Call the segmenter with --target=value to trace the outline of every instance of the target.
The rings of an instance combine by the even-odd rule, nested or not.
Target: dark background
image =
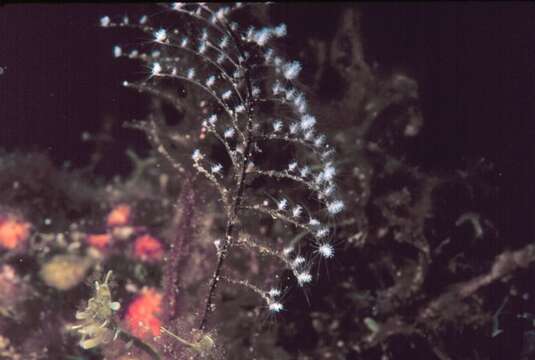
[[[429,170],[445,173],[464,168],[468,162],[483,158],[494,164],[499,191],[489,211],[494,214],[502,239],[513,247],[532,240],[535,233],[533,204],[535,192],[534,182],[535,156],[533,141],[535,134],[535,6],[528,2],[506,3],[365,3],[361,4],[365,50],[368,61],[382,68],[406,73],[418,81],[425,126],[417,145],[421,165]],[[122,88],[121,81],[139,79],[145,75],[137,63],[112,58],[112,49],[115,44],[134,44],[144,40],[141,36],[117,29],[102,29],[97,25],[102,15],[119,16],[127,13],[133,18],[145,11],[150,15],[158,11],[153,6],[88,4],[46,5],[35,4],[15,5],[0,6],[0,148],[7,150],[35,150],[48,153],[58,165],[68,161],[76,167],[87,163],[93,146],[80,140],[82,131],[96,132],[106,119],[115,119],[118,123],[142,116],[146,110],[144,97]],[[353,4],[314,3],[306,5],[275,4],[287,19],[290,34],[295,30],[300,34],[315,34],[336,25],[336,15]],[[123,151],[126,146],[137,147],[144,143],[142,136],[116,126],[114,153],[97,169],[102,175],[127,172],[128,166]]]
[[[508,3],[362,3],[363,35],[367,59],[381,68],[407,73],[418,81],[425,126],[417,146],[422,165],[435,171],[452,171],[465,167],[467,162],[484,157],[496,166],[502,194],[496,206],[511,238],[523,239],[534,236],[533,215],[535,153],[532,139],[535,133],[535,5],[528,2]],[[102,15],[117,17],[128,13],[133,18],[144,13],[153,14],[161,10],[152,5],[50,4],[8,4],[0,8],[0,107],[0,148],[44,151],[59,164],[68,161],[76,166],[87,163],[93,146],[80,140],[82,131],[97,132],[105,119],[114,119],[117,124],[144,115],[146,98],[121,87],[121,81],[139,79],[146,75],[139,65],[125,59],[113,59],[112,49],[115,44],[135,44],[144,40],[142,36],[126,30],[99,28],[98,23]],[[353,3],[314,3],[310,4],[275,4],[277,16],[287,19],[290,33],[315,36],[336,26],[338,14]],[[129,170],[122,149],[144,142],[140,134],[115,126],[116,153],[110,153],[97,170],[105,175]]]

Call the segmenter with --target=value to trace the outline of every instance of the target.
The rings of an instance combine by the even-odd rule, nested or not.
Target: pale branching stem
[[[229,213],[226,230],[225,238],[221,249],[218,253],[218,258],[215,270],[212,276],[204,311],[199,328],[203,331],[207,324],[208,316],[212,309],[213,299],[217,285],[220,279],[222,267],[230,246],[232,242],[233,234],[237,220],[237,214],[240,208],[245,185],[246,169],[250,159],[252,142],[253,138],[251,133],[253,124],[253,102],[252,89],[249,72],[249,69],[245,69],[245,79],[247,87],[247,97],[245,105],[248,113],[248,118],[244,136],[244,148],[242,162],[237,170],[239,171],[239,176],[237,180],[237,185],[234,197],[234,201]],[[227,25],[227,31],[231,36],[242,58],[244,58],[239,39],[232,29]]]
[[[284,214],[279,211],[263,206],[259,205],[247,205],[240,208],[259,212],[271,216],[271,217],[293,225],[310,233],[313,233],[313,229],[308,225],[302,223]]]
[[[320,222],[304,205],[294,204],[290,208],[288,199],[276,200],[276,207],[267,200],[261,204],[248,199],[252,181],[256,177],[269,177],[268,183],[284,183],[288,180],[295,182],[304,194],[317,196],[318,203],[332,217],[344,209],[343,201],[333,198],[337,191],[333,181],[337,172],[331,157],[335,150],[325,144],[325,136],[315,129],[316,118],[307,113],[307,101],[296,79],[302,67],[298,61],[287,61],[273,54],[275,50],[265,47],[271,38],[280,38],[286,36],[286,25],[256,29],[253,25],[243,35],[238,24],[227,18],[229,13],[242,7],[241,3],[212,9],[212,5],[179,2],[165,7],[178,15],[185,25],[195,25],[184,31],[147,26],[147,15],[140,17],[138,25],[130,25],[128,17],[124,17],[121,24],[111,23],[109,16],[101,17],[101,26],[134,27],[154,37],[144,45],[152,45],[156,48],[150,53],[133,49],[128,55],[118,46],[114,47],[113,56],[141,60],[143,65],[150,68],[149,80],[136,84],[124,83],[124,85],[150,94],[175,105],[181,111],[188,105],[172,94],[151,85],[152,81],[164,78],[177,79],[202,90],[193,90],[195,100],[191,107],[198,106],[201,111],[202,132],[199,140],[205,139],[205,134],[212,134],[224,147],[232,163],[232,169],[225,169],[223,164],[211,161],[197,148],[192,153],[193,167],[215,186],[224,208],[226,221],[224,238],[216,242],[217,258],[209,283],[199,325],[201,331],[205,330],[212,313],[220,279],[244,287],[263,297],[271,312],[277,313],[285,309],[276,299],[282,293],[275,287],[266,292],[244,280],[237,280],[226,277],[224,267],[226,258],[233,247],[243,247],[245,251],[259,255],[268,255],[281,261],[295,275],[300,286],[311,282],[310,265],[307,259],[299,254],[292,255],[293,245],[309,235],[318,247],[318,253],[326,258],[332,258],[335,251],[328,238],[332,229],[327,222]],[[286,247],[280,251],[266,239],[250,238],[241,234],[242,210],[256,212],[270,217],[277,222],[294,226],[300,234],[291,240],[292,248]],[[292,159],[287,168],[282,170],[256,169],[254,162],[258,160],[254,155],[261,152],[264,141],[290,146],[290,151],[312,153],[321,161],[316,165],[300,163]],[[165,134],[164,117],[160,110],[161,117],[152,117],[145,125],[135,124],[131,126],[144,130],[152,144],[161,155],[167,159],[181,175],[187,171],[173,158],[176,154],[165,146],[161,138],[175,140],[172,134]],[[187,346],[199,350],[202,343],[189,342],[161,327],[161,331]],[[262,88],[267,84],[262,78],[269,73],[276,78],[272,88],[273,97]],[[261,71],[255,77],[254,62],[274,63],[269,68],[274,71]],[[278,116],[271,124],[255,117],[264,116],[269,111]],[[259,102],[269,102],[269,108],[258,108]],[[266,127],[272,127],[272,133],[263,135]],[[197,106],[197,94],[203,99]]]
[[[199,15],[195,14],[195,12],[189,10],[183,9],[176,9],[172,10],[177,12],[185,14],[206,24],[210,27],[214,29],[223,35],[225,34],[225,31],[221,28],[210,21],[206,19]]]
[[[199,81],[185,77],[180,75],[166,74],[161,74],[157,76],[174,78],[179,79],[198,86],[206,92],[213,98],[215,99],[218,104],[222,107],[231,119],[232,126],[245,141],[245,136],[238,126],[237,116],[217,95],[217,94],[207,87],[201,84]]]
[[[173,105],[177,111],[182,112],[184,111],[183,107],[181,106],[180,101],[175,95],[169,92],[162,91],[157,88],[145,83],[141,84],[126,82],[123,83],[124,87],[131,88],[143,93],[146,93],[161,99]]]
[[[142,124],[141,123],[135,124],[128,124],[128,127],[132,128],[139,129],[145,132],[150,141],[155,145],[154,147],[158,152],[161,155],[168,161],[179,174],[185,174],[185,168],[171,156],[166,148],[163,143],[158,132],[158,128],[153,119],[152,119]]]
[[[302,139],[298,138],[294,138],[284,135],[279,135],[268,134],[264,135],[257,135],[256,138],[260,140],[275,140],[298,144],[301,145],[307,149],[310,150],[319,156],[319,153],[317,149],[312,143]]]
[[[258,100],[261,102],[266,103],[273,103],[278,104],[282,106],[289,107],[292,111],[293,113],[293,108],[292,103],[282,98],[263,98]],[[268,78],[270,77],[265,77]]]
[[[223,202],[225,208],[228,212],[230,208],[230,203],[228,190],[218,181],[214,174],[213,174],[207,170],[201,165],[196,161],[194,161],[193,165],[196,170],[204,175],[209,181],[213,183],[215,187],[218,191]]]
[[[261,245],[251,240],[247,237],[243,236],[236,241],[235,246],[242,246],[250,249],[257,252],[261,255],[271,256],[279,260],[297,277],[298,275],[296,268],[288,258],[282,253],[270,248],[267,246]]]
[[[243,97],[236,85],[234,79],[228,75],[226,71],[216,62],[215,62],[209,57],[204,55],[193,49],[186,47],[176,45],[172,44],[168,41],[165,41],[157,43],[164,46],[191,54],[197,57],[216,68],[220,73],[223,78],[231,84],[236,94],[243,103]],[[206,41],[207,46],[211,48],[220,54],[223,54],[232,64],[236,68],[240,68],[231,57],[220,49],[220,48],[208,41]],[[151,35],[157,30],[149,26],[131,25],[125,25],[125,27],[129,27],[139,29],[147,34]],[[146,58],[140,56],[124,55],[120,55],[123,57],[137,58],[143,61],[147,62]]]
[[[198,81],[194,79],[191,79],[187,77],[179,75],[167,74],[162,73],[156,76],[174,78],[179,79],[195,85],[201,88],[202,89],[215,99],[218,104],[225,110],[231,119],[234,119],[234,115],[230,108],[217,96],[217,94],[207,87],[203,85]]]
[[[211,133],[223,144],[232,163],[235,168],[238,168],[238,163],[236,158],[235,153],[230,147],[229,143],[224,139],[221,136],[213,126],[207,126],[208,131]]]
[[[237,218],[237,213],[240,206],[244,189],[245,179],[246,174],[245,172],[247,164],[249,160],[249,155],[251,144],[251,138],[250,133],[251,129],[252,117],[249,117],[248,125],[245,135],[247,140],[242,163],[240,167],[241,171],[238,179],[238,183],[233,205],[231,207],[227,221],[226,234],[222,248],[218,253],[218,259],[215,270],[211,279],[211,282],[202,319],[200,325],[200,329],[203,330],[207,323],[208,315],[211,310],[214,295],[216,287],[219,281],[222,267],[232,240],[233,233]]]
[[[209,48],[211,48],[217,52],[221,55],[225,57],[235,68],[239,69],[239,65],[232,59],[232,57],[225,52],[220,49],[219,47],[208,41],[206,43]]]
[[[261,297],[268,304],[272,302],[273,300],[269,298],[265,291],[261,290],[261,289],[245,280],[241,280],[233,279],[222,275],[221,279],[235,285],[238,285],[246,288],[252,291]]]
[[[265,170],[255,169],[249,172],[250,173],[256,175],[260,175],[269,177],[274,178],[283,179],[287,179],[303,184],[306,188],[315,193],[318,193],[319,191],[318,187],[311,182],[305,180],[301,177],[294,175],[290,174],[287,172],[278,171],[274,170]]]
[[[228,81],[233,87],[235,92],[243,103],[243,97],[236,85],[235,81],[230,77],[222,67],[207,56],[203,55],[196,51],[190,48],[184,47],[179,46],[171,44],[168,42],[162,42],[161,44],[172,48],[190,53],[198,57],[204,61],[215,67],[220,73],[224,79]],[[217,47],[208,41],[206,41],[207,46],[222,54],[226,55],[230,62],[237,68],[239,67],[235,62]]]

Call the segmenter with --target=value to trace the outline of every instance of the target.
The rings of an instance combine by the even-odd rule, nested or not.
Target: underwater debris
[[[74,255],[57,255],[43,265],[40,272],[40,276],[47,285],[62,291],[70,290],[83,281],[87,273],[93,262],[90,258],[86,258]]]

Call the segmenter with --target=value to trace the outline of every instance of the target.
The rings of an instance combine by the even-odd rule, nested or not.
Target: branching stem
[[[248,114],[248,118],[244,136],[245,147],[244,149],[240,172],[237,184],[234,200],[229,212],[227,222],[225,237],[223,245],[221,249],[218,253],[218,258],[215,270],[212,276],[203,314],[200,324],[199,329],[204,330],[207,324],[209,314],[211,311],[215,290],[220,279],[222,267],[232,241],[238,213],[242,200],[244,190],[246,174],[246,170],[250,157],[252,140],[253,110],[253,102],[252,89],[249,72],[249,69],[245,69],[245,76],[247,91],[246,106]],[[240,45],[240,41],[238,36],[234,32],[229,25],[225,23],[228,32],[231,36],[242,58],[245,59],[243,50]]]

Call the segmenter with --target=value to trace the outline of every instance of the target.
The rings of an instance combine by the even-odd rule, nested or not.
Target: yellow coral
[[[56,255],[41,268],[40,275],[43,280],[46,284],[59,290],[68,290],[76,286],[84,279],[86,274],[92,263],[91,259],[73,255]]]
[[[103,283],[95,282],[95,294],[93,298],[89,299],[88,303],[85,309],[76,313],[76,319],[80,321],[77,325],[71,326],[71,330],[76,330],[82,337],[80,342],[80,346],[85,349],[89,349],[109,342],[116,338],[120,330],[116,327],[113,318],[114,312],[120,309],[120,303],[112,301],[112,298],[108,283],[112,273],[110,270],[107,274]]]

